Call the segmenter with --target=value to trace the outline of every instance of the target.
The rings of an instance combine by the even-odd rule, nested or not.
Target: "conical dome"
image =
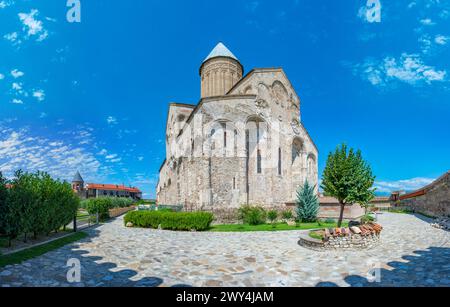
[[[84,182],[83,177],[82,179],[80,172],[79,174],[78,170],[74,177],[72,181],[73,182],[78,182],[82,183]]]
[[[204,63],[210,59],[217,57],[228,57],[233,59],[239,62],[238,58],[221,42],[219,42],[216,46],[211,52],[205,59],[203,62]]]
[[[216,46],[205,59],[200,67],[201,85],[201,96],[202,98],[226,95],[231,88],[242,78],[244,69],[242,65],[237,58],[224,44],[220,42]]]

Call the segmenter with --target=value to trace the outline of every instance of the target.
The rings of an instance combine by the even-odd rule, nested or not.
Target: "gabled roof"
[[[74,177],[72,181],[73,182],[84,182],[84,181],[79,172],[78,170]]]
[[[221,42],[219,42],[216,46],[211,52],[205,59],[203,62],[204,63],[210,59],[218,57],[228,57],[233,59],[239,62],[238,58]]]

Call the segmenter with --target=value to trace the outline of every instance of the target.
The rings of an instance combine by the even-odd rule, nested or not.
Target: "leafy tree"
[[[7,208],[7,203],[8,191],[6,187],[6,179],[4,178],[2,173],[0,171],[0,234],[4,234],[5,232],[4,227],[5,223],[4,219]]]
[[[340,214],[338,224],[339,228],[342,224],[345,206],[351,204],[368,204],[374,197],[376,189],[372,188],[375,180],[370,166],[363,158],[360,150],[356,151],[350,147],[349,151],[347,147],[344,143],[343,145],[337,147],[334,153],[329,154],[327,162],[322,178],[322,188],[327,196],[335,197],[340,202]]]
[[[297,190],[297,217],[300,221],[305,222],[314,222],[317,220],[317,216],[319,211],[319,203],[318,198],[315,191],[316,187],[309,184],[309,182],[305,180],[305,184]]]
[[[6,181],[3,176],[0,175],[0,189],[4,192],[0,192],[3,196],[1,197],[0,204],[0,221],[3,234],[9,238],[9,246],[11,246],[11,240],[16,238],[21,232],[21,221],[18,210],[13,204],[11,200],[11,190],[15,187],[13,187],[8,191],[6,191]]]

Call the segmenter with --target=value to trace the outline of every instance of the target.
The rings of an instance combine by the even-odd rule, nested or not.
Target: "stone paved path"
[[[76,243],[20,264],[0,269],[0,286],[198,286],[450,286],[450,232],[432,228],[426,219],[409,215],[384,213],[380,218],[380,222],[385,228],[382,236],[383,244],[371,250],[347,252],[316,252],[305,249],[297,244],[299,236],[298,231],[266,233],[187,233],[125,228],[120,218],[108,224],[89,230],[90,237]],[[69,285],[66,280],[68,258],[79,258],[82,266],[82,283]],[[369,283],[366,278],[374,265],[381,269],[381,283]]]

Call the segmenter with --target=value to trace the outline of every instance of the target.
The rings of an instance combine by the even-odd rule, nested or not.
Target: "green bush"
[[[370,215],[366,215],[361,218],[361,222],[362,224],[366,224],[370,222],[374,222],[375,220],[376,219],[372,216]]]
[[[128,212],[124,218],[125,225],[131,222],[135,227],[150,228],[157,229],[160,225],[161,228],[166,230],[187,231],[193,230],[200,231],[208,230],[214,218],[213,214],[205,212],[181,212],[155,211],[131,211],[133,212]]]
[[[291,210],[286,210],[281,213],[283,219],[285,220],[289,220],[293,219],[294,215],[293,217],[293,214]]]
[[[109,210],[116,208],[124,208],[132,206],[134,202],[132,199],[126,198],[102,197],[104,198],[95,198],[82,201],[81,205],[83,209],[87,210],[89,214],[94,215],[99,214],[99,218],[103,220],[109,218]]]
[[[272,210],[268,212],[267,216],[271,223],[274,223],[278,218],[278,212],[276,210]]]
[[[267,213],[265,209],[261,207],[257,206],[243,205],[239,210],[239,217],[245,224],[254,225],[258,225],[265,224],[267,219]]]

